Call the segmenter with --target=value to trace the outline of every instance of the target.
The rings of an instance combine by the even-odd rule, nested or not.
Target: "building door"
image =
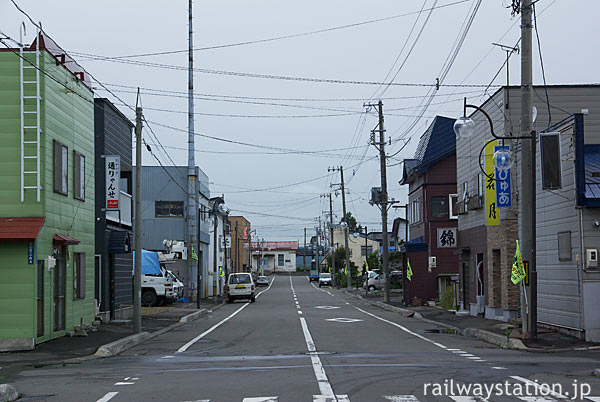
[[[44,260],[38,260],[37,263],[37,336],[40,337],[44,335]]]
[[[66,246],[58,246],[55,248],[56,262],[56,266],[54,272],[54,282],[53,287],[54,301],[54,331],[60,331],[65,329],[65,312],[66,308],[65,304],[66,300],[66,272],[67,250]]]

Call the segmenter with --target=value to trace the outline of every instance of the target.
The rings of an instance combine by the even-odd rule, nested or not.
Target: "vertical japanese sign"
[[[249,226],[245,225],[247,226],[244,226],[244,238],[242,239],[247,240],[248,240],[249,230]]]
[[[30,265],[34,264],[34,242],[32,241],[30,242],[28,242],[28,264]]]
[[[497,145],[497,141],[491,141],[485,146],[484,153],[485,166],[484,167],[486,175],[485,180],[485,196],[486,226],[495,226],[499,225],[499,213],[496,202],[496,183],[494,179],[495,169],[493,161],[494,150]]]
[[[504,170],[495,169],[496,187],[496,203],[498,208],[503,207],[511,207],[511,190],[510,169]],[[510,147],[508,146],[494,146],[494,152],[504,149],[509,150]]]
[[[120,181],[120,155],[105,155],[106,171],[106,186],[105,190],[106,196],[106,203],[105,208],[108,210],[119,210]]]

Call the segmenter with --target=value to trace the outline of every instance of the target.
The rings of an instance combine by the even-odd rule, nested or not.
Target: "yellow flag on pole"
[[[365,260],[365,268],[367,273],[370,272],[368,262],[369,261]]]
[[[516,250],[512,267],[511,276],[511,280],[515,285],[517,284],[526,277],[525,271],[519,244],[517,239],[516,246]]]
[[[222,267],[219,267],[219,276],[222,277],[224,276],[224,273]]]
[[[412,268],[411,268],[409,259],[407,259],[407,266],[406,275],[408,280],[411,281],[411,280],[413,273]]]

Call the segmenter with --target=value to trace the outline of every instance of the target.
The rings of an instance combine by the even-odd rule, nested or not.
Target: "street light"
[[[455,121],[453,128],[457,138],[470,138],[474,134],[475,128],[475,124],[473,120],[466,116],[462,116]]]

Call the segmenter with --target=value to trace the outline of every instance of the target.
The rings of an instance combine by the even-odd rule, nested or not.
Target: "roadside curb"
[[[0,402],[12,402],[17,400],[20,396],[20,395],[14,386],[10,384],[0,384]]]
[[[530,348],[525,345],[521,340],[512,338],[506,338],[505,336],[488,331],[475,328],[468,328],[464,329],[437,321],[423,317],[422,314],[406,309],[389,305],[382,302],[374,302],[367,299],[360,295],[357,295],[344,291],[344,293],[353,297],[358,298],[382,309],[400,314],[406,318],[413,318],[452,330],[463,336],[470,336],[501,347],[505,349],[513,349],[530,351],[535,352],[549,352],[545,349]]]

